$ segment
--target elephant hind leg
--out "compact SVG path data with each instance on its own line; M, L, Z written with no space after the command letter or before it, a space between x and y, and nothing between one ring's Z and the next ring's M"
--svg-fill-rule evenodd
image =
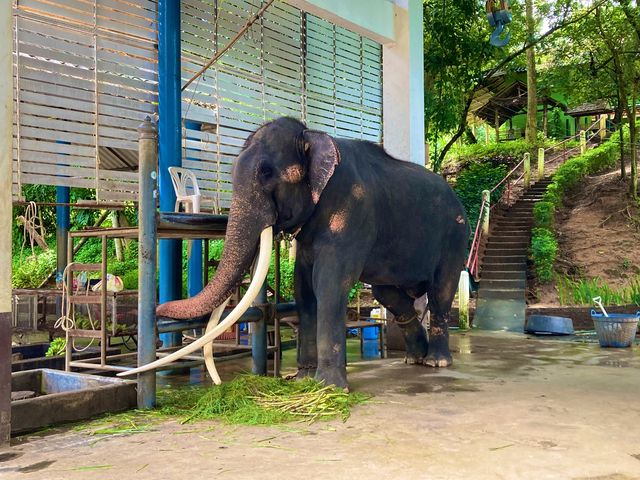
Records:
M445 270L436 275L436 279L434 283L428 287L427 294L429 301L428 305L431 315L429 330L429 351L427 356L424 361L425 365L435 367L444 367L452 365L452 357L449 348L449 343L448 322L452 303L456 293L460 271L456 266Z
M403 290L395 286L383 285L373 285L372 290L374 297L394 315L396 324L400 327L405 341L406 351L406 359L407 363L422 363L428 352L428 344L425 332L417 312L414 307L414 299Z

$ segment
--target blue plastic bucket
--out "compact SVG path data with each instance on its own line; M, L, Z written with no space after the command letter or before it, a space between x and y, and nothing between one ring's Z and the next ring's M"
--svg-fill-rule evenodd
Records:
M377 340L379 335L379 327L375 326L370 326L372 327L366 327L362 328L362 333L364 341L365 340Z
M622 348L631 346L635 338L639 317L640 319L640 311L633 314L610 314L606 317L592 309L591 314L594 323L594 327L601 347L615 347Z

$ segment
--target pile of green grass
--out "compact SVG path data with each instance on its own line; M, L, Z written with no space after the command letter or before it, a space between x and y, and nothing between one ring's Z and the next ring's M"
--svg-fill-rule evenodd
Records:
M159 413L163 415L176 416L184 423L200 420L219 419L232 424L259 425L270 425L302 420L313 422L320 419L341 418L344 422L349 416L351 407L368 399L367 395L360 393L347 393L332 386L326 386L312 379L294 381L245 374L219 386L166 389L158 393Z

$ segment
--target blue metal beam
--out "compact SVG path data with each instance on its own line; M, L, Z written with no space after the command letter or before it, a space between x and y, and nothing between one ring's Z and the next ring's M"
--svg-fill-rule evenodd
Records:
M181 79L180 2L173 0L158 0L158 53L159 109L159 194L161 211L173 211L176 198L168 170L170 166L181 166ZM182 298L182 273L181 264L182 252L180 240L161 240L159 248L159 270L160 280L159 299L161 303ZM164 347L179 345L182 337L176 334L166 334L161 337Z

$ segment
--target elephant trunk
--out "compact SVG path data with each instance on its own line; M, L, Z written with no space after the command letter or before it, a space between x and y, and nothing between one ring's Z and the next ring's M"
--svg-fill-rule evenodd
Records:
M156 310L156 316L180 319L196 318L210 313L227 299L242 280L244 275L252 264L257 248L261 232L264 228L272 224L273 220L266 212L262 214L256 211L254 206L249 207L248 202L244 201L242 196L234 194L232 202L225 240L225 244L220 263L215 276L209 284L197 295L188 299L168 302L158 306Z

